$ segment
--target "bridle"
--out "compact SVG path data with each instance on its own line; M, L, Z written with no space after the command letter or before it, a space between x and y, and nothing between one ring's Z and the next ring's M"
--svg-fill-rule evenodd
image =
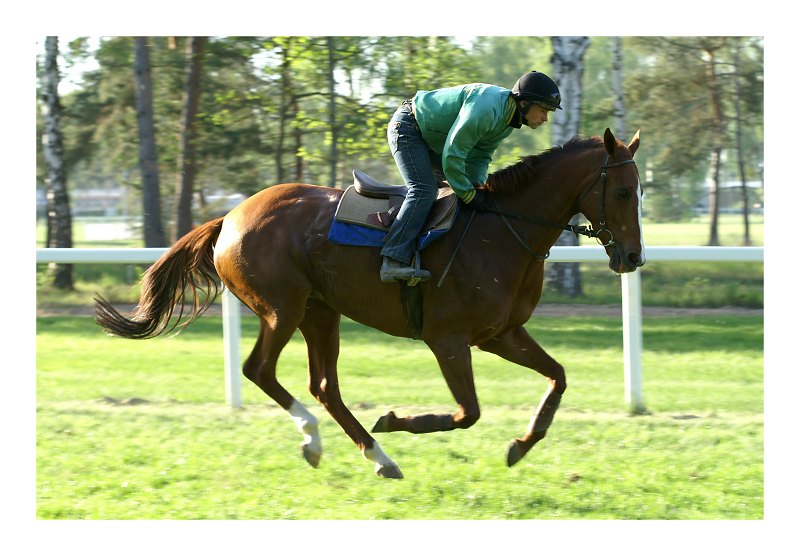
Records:
M482 211L499 215L514 237L533 258L540 261L546 260L550 255L549 251L543 255L539 254L532 250L507 219L513 219L546 226L553 227L572 232L577 236L582 235L586 237L593 238L604 248L616 245L613 235L606 225L605 213L606 173L607 169L635 163L633 159L624 160L619 162L608 164L609 154L605 153L604 158L599 170L599 174L579 197L577 202L578 208L583 200L599 181L601 189L600 193L599 218L599 229L595 230L591 226L563 225L528 217L520 214L510 213L491 207L484 206ZM448 272L477 211L472 209L464 230L444 271L438 283L437 288L441 286ZM604 242L600 234L607 234L608 240Z
M582 233L588 237L593 237L601 246L606 247L615 245L615 243L613 235L606 225L605 216L605 203L606 169L620 166L635 163L633 159L626 160L610 164L608 164L609 156L607 152L600 168L600 174L580 196L577 203L579 206L588 193L592 190L594 186L599 180L601 188L600 194L599 219L600 228L597 231L590 228L586 229L586 233L579 232L574 233ZM604 233L608 234L608 241L604 243L600 235Z
M510 213L491 207L486 207L484 211L499 215L517 240L530 253L538 260L546 260L549 256L549 252L545 255L540 255L532 251L519 235L508 220L509 218L542 225L559 228L573 233L577 236L582 235L586 237L593 238L603 247L609 247L615 245L614 237L606 225L605 208L606 170L612 168L628 164L635 164L635 160L631 159L609 164L609 156L606 152L598 175L580 196L577 202L578 207L599 180L601 186L599 213L600 211L599 229L594 229L590 226L561 225L550 222L532 218L522 215ZM603 234L607 235L607 242L602 239Z

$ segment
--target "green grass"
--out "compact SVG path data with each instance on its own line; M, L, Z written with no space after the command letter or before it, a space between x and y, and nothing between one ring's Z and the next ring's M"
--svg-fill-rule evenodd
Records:
M684 308L723 307L764 308L764 263L710 262L650 262L636 272L641 273L642 289L642 305L652 307L680 307ZM602 305L620 305L620 278L612 273L605 265L580 263L583 294L575 297L564 295L545 285L540 303L560 303Z
M698 246L707 245L710 235L710 218L704 215L696 217L686 221L666 223L662 222L654 222L646 218L643 222L645 245L685 245ZM744 245L744 224L742 215L720 215L718 222L719 244L725 246L735 246ZM764 220L763 215L749 215L751 245L764 245Z
M755 317L645 318L644 393L649 415L629 416L623 400L620 318L535 318L528 324L535 338L567 368L569 387L548 437L514 468L504 466L507 443L523 432L546 386L541 376L484 353L474 352L475 378L482 409L482 419L469 430L423 435L396 433L377 437L383 448L402 468L404 481L381 480L338 426L306 392L306 348L298 335L288 344L279 363L279 378L318 418L325 452L319 469L309 468L297 449L301 438L287 414L247 381L243 385L244 410L233 410L223 404L221 320L205 316L176 338L141 342L105 337L89 317L37 318L37 516L42 519L546 519L712 519L763 520L763 321ZM390 337L345 320L342 325L341 386L345 402L366 428L390 408L402 413L452 411L454 405L432 355L421 342ZM257 328L253 318L244 318L242 352L249 354Z

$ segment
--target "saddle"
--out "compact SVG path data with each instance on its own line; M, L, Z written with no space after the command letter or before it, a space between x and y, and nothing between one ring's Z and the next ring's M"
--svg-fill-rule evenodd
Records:
M360 170L353 170L354 183L347 188L341 199L334 216L335 221L383 231L387 231L396 218L400 208L408 192L407 186L386 184L376 180ZM436 200L421 231L422 235L434 232L443 232L451 228L457 213L457 197L452 189L448 186L439 188Z
M332 242L345 245L381 247L391 225L394 221L409 190L405 185L391 185L379 182L358 169L353 172L354 183L346 189L335 212L328 238ZM458 213L458 199L450 186L438 188L437 198L420 233L415 260L419 265L419 252L451 228ZM411 337L415 339L421 338L422 324L422 299L421 289L410 280L401 284L401 295L405 315Z

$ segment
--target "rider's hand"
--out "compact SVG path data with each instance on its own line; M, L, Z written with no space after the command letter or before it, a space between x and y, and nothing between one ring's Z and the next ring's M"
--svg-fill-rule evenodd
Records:
M484 190L478 189L475 195L471 201L467 203L467 207L480 212L484 212L487 208L487 204L486 193Z

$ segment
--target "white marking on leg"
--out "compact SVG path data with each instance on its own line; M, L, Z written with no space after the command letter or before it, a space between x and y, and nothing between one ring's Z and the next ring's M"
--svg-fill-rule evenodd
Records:
M299 401L294 400L288 411L294 421L297 428L304 436L304 440L301 446L306 446L315 453L322 454L321 439L318 430L318 421Z
M365 458L376 463L375 468L375 472L382 476L381 470L385 468L394 469L401 476L402 476L396 463L384 453L377 441L373 441L373 448L363 450L363 454Z

